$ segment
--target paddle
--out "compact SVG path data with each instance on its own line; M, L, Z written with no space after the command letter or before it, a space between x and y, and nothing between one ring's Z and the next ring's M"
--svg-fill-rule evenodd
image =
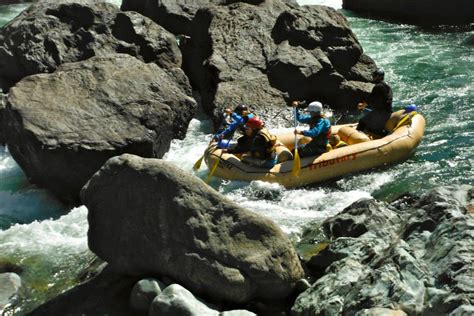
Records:
M298 176L300 171L301 165L301 163L298 151L297 145L298 141L297 139L297 135L295 132L295 140L294 157L292 171L292 175L296 177ZM296 130L298 122L296 118L296 113L297 109L295 106L294 111L294 124L295 130Z
M205 181L206 184L208 184L212 178L213 175L218 166L222 156L224 152L225 151L221 149L221 153L218 159L214 164L208 176Z
M193 170L195 171L199 169L201 166L203 159L205 155L205 152L195 163L193 166ZM208 143L211 144L212 142L212 138L211 141Z
M193 170L195 171L199 169L202 163L203 159L205 155L205 152L195 163L193 166ZM222 120L221 125L221 127L223 123L229 115L229 114L226 113L223 120ZM214 138L214 135L212 139L211 137L211 140L208 145L211 144Z

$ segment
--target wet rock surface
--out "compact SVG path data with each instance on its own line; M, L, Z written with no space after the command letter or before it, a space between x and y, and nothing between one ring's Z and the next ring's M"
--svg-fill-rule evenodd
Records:
M174 36L149 19L135 12L121 12L117 6L105 2L79 1L46 1L32 4L28 9L24 11L17 17L0 29L0 82L4 91L26 76L39 73L52 72L61 64L85 60L94 56L101 56L113 53L125 53L133 56L145 62L153 62L166 69L170 69L181 66L181 54L175 40Z
M308 231L305 242L315 245L322 241L328 242L328 246L307 261L307 266L317 279L308 290L299 295L292 309L292 315L344 314L371 315L378 308L392 309L392 314L461 314L473 309L474 298L472 285L474 244L474 218L468 212L468 205L472 205L473 187L464 187L441 188L430 192L418 198L406 196L390 204L369 200L361 200L348 207L340 214L327 220L320 226Z
M13 157L33 183L49 189L63 200L78 203L78 195L81 188L108 158L127 152L147 157L160 157L168 151L171 139L184 137L189 122L195 114L196 102L187 94L191 92L189 84L179 68L174 71L182 76L177 76L153 63L145 63L129 55L123 54L116 54L103 57L94 57L83 62L64 64L53 74L40 74L27 77L10 90L5 111L6 140Z
M186 1L151 3L146 1L130 4L124 3L121 8L129 9L133 8L157 21L174 34L185 34L190 37L181 47L183 54L183 67L195 88L200 92L206 112L217 118L222 108L228 106L232 107L241 102L249 104L263 117L272 109L285 107L289 100L300 99L319 100L337 109L349 109L370 92L371 71L375 68L375 64L363 51L359 43L341 14L330 8L322 6L299 6L293 3L275 0L276 1L263 1L257 5L241 2L225 5L210 1L199 2L198 8L194 5L190 10L186 10Z
M124 274L148 277L155 275L164 275L183 285L195 294L209 298L213 301L222 301L241 304L257 298L272 300L280 300L292 294L297 281L303 277L303 271L293 246L279 227L270 220L238 206L207 186L203 181L188 174L169 163L156 159L146 159L127 154L110 159L90 180L81 193L82 200L89 210L89 228L88 237L90 249L117 271Z

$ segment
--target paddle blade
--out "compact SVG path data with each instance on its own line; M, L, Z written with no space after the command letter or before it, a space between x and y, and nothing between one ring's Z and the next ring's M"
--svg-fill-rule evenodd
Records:
M295 149L294 159L293 162L292 175L296 177L297 175L298 177L301 167L301 162L298 151L299 150Z
M193 166L193 170L195 171L199 169L201 165L202 161L204 157L204 155L202 156L197 160Z
M216 161L212 167L212 168L208 176L205 181L206 184L208 184L212 178L213 175L220 161L220 156L219 159Z

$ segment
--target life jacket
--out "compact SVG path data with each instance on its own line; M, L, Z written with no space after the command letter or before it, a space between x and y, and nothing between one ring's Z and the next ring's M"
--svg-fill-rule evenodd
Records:
M335 149L347 146L349 145L345 142L341 140L342 141L340 141L336 144L331 147L334 149Z
M331 136L331 125L326 133L327 134L321 134L316 137L313 137L311 142L315 142L320 145L322 146L326 146ZM310 129L314 128L319 121L325 118L321 117L312 117L309 124L310 128Z
M263 150L261 151L255 150L250 154L255 157L264 159L271 156L275 153L275 145L277 141L277 137L269 132L266 128L261 128L256 134L261 136L264 138L265 142L265 155L266 156L262 155Z

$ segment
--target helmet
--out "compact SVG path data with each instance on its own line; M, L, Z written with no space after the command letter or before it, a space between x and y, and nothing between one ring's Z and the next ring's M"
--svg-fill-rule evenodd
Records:
M322 104L320 102L316 101L312 102L311 102L306 109L306 111L311 112L318 113L322 113Z
M383 79L384 78L384 74L385 74L383 69L381 68L377 68L372 74L373 77L379 77Z
M405 106L404 110L406 113L410 113L410 112L418 110L417 109L417 108L415 104L412 104Z
M248 127L253 129L260 128L263 126L263 122L258 118L257 117L253 117L249 119L245 125Z
M246 105L242 103L238 105L237 105L235 109L234 108L234 112L238 114L239 115L243 115L241 114L245 111L248 111L248 109Z

